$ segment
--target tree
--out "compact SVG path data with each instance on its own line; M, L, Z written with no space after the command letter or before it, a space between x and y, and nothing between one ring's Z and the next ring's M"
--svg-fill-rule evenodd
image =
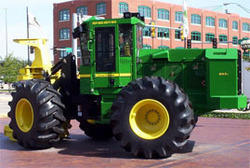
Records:
M17 81L17 77L19 73L19 69L24 67L25 66L25 62L24 61L14 57L13 54L10 54L1 61L0 68L0 76L2 80L6 83L10 83L9 84Z

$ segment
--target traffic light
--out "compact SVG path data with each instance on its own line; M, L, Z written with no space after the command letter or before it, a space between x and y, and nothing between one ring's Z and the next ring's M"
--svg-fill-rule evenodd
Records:
M151 34L152 38L154 38L156 33L155 30L156 32L155 27L155 23L153 22L150 24L152 25L151 30Z
M217 48L217 38L213 38L212 42L213 48Z
M187 48L192 48L192 46L191 39L187 39Z

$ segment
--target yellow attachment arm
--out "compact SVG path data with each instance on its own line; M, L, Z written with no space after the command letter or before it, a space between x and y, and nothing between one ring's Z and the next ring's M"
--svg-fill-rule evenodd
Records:
M34 48L35 53L35 57L33 62L31 66L31 68L41 68L46 71L49 72L50 72L50 68L52 67L51 60L49 55L49 51L47 45L47 39L37 38L39 39L14 39L13 41L20 44L28 45Z
M10 137L8 138L12 141L16 141L14 142L18 141L13 137L13 131L7 124L4 128L4 135L8 137Z

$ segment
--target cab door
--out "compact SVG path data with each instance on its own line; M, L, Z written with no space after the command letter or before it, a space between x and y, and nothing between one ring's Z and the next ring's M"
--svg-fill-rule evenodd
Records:
M94 77L95 81L94 82L95 88L103 88L122 87L126 86L131 80L132 76L132 59L134 54L133 49L133 36L132 38L133 33L132 28L133 26L129 24L121 24L119 25L115 25L112 27L96 27L95 30L95 69L96 71Z
M106 73L114 72L116 71L115 60L116 62L115 43L115 28L113 27L105 27L103 28L96 28L96 33L95 31L96 39L95 47L96 63L96 71L97 73L102 72L108 72Z
M119 82L121 87L126 86L132 79L132 61L134 57L134 52L135 48L133 48L134 42L135 42L133 36L133 25L131 24L120 24L118 33L119 35L119 44L118 42L119 48L118 52L119 54Z
M95 28L95 67L96 73L95 71L94 77L95 81L94 84L96 88L103 88L115 86L117 85L117 81L115 79L116 69L116 57L115 36L115 27L99 27Z

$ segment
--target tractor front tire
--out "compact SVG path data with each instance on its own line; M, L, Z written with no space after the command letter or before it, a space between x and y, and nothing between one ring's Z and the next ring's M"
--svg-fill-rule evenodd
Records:
M187 96L178 86L177 84L167 81L160 77L145 77L132 82L122 89L112 107L112 113L111 122L113 129L113 133L115 137L126 151L131 152L136 156L147 158L163 158L168 157L172 154L182 149L186 143L195 124L193 110L191 109L189 100Z
M33 79L32 80L22 81L15 83L16 92L12 92L12 101L8 103L11 109L8 115L11 120L9 125L13 132L13 137L17 140L19 144L26 148L37 149L42 149L51 147L53 143L57 142L62 139L67 131L67 123L65 117L63 116L64 106L61 102L61 95L57 91L53 89L49 82L41 80Z
M111 126L108 123L107 125L101 124L96 124L92 123L94 124L89 123L85 120L80 122L80 126L79 126L81 130L83 130L87 136L97 140L103 140L108 139L113 137L112 130Z

